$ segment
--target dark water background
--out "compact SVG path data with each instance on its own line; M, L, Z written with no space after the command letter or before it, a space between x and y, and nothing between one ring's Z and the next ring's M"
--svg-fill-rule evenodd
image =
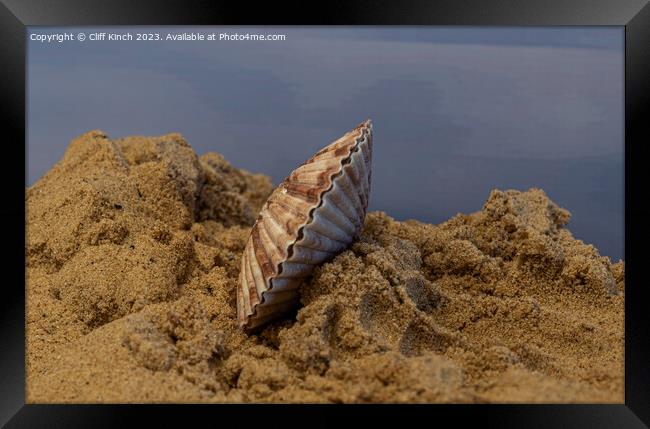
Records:
M46 44L28 40L28 186L34 183L61 157L70 139L92 129L101 129L114 138L135 134L150 135L181 132L199 154L217 150L237 167L268 174L277 183L314 152L367 118L373 119L375 144L371 210L382 210L399 220L413 218L438 224L459 212L469 213L480 209L492 189L543 188L552 200L573 213L568 227L576 237L596 246L601 253L617 260L623 257L624 220L623 29L611 27L578 28L418 27L315 27L219 28L203 27L183 31L287 34L287 41L177 42L73 42ZM62 28L30 27L30 33L117 31L180 32L179 28L138 27L120 28L96 27Z

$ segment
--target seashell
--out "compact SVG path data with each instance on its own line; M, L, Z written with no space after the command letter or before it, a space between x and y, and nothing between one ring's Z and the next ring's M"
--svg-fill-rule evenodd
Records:
M363 225L367 209L371 183L372 127L371 121L367 120L334 142L322 149L294 171L274 190L265 203L253 227L242 256L237 298L238 323L247 331L252 331L292 310L299 302L299 288L304 278L311 276L315 267L331 259L350 245L358 235Z

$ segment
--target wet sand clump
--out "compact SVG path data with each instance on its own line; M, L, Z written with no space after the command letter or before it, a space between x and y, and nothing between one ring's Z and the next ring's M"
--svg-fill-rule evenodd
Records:
M382 212L369 213L360 239L330 262L322 265L301 289L301 306L293 316L273 324L257 335L248 336L237 327L235 293L241 252L257 213L273 187L268 177L238 169L214 152L199 157L179 134L111 140L101 131L91 131L74 140L59 163L26 192L27 334L27 402L608 402L623 402L623 349L624 262L612 263L592 246L575 239L565 227L571 214L550 201L542 190L493 190L478 213L460 214L437 226L414 221L399 222Z

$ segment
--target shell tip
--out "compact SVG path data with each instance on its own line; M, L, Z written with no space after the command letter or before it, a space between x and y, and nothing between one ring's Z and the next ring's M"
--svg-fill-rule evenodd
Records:
M372 128L372 122L369 118L359 124L355 129L357 130L361 128Z

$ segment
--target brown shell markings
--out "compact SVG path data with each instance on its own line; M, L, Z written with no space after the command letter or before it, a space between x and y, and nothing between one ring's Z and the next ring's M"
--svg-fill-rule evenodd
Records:
M303 279L310 276L315 267L331 259L346 248L357 236L364 222L367 209L371 180L372 140L372 122L367 120L354 129L321 150L290 174L271 194L264 205L252 230L243 253L237 295L237 308L239 324L247 331L252 331L281 316L295 307L299 300L298 290Z

